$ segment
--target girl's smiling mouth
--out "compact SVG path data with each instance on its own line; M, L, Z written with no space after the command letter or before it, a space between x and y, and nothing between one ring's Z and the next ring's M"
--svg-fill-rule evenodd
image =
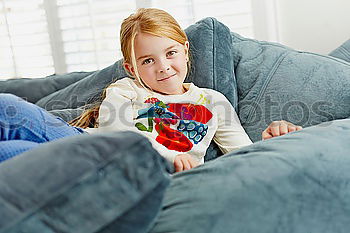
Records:
M173 74L173 75L168 76L164 78L157 80L158 81L165 81L176 75L177 74Z

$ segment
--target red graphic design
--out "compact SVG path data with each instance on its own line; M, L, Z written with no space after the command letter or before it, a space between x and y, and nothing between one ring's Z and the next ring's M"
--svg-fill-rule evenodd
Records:
M159 135L156 137L156 141L170 150L173 150L181 152L186 152L191 150L193 146L192 141L197 144L205 137L208 128L205 124L212 118L212 114L205 106L186 103L173 103L165 104L157 98L148 98L145 102L153 105L153 106L143 110L142 113L138 117L148 117L148 127L140 123L136 123L135 125L139 130L144 131L152 132L153 128L153 122L155 122L155 129ZM181 128L173 129L169 126L176 125L180 120ZM144 114L145 110L150 111L150 115Z
M162 102L158 99L153 97L154 98L148 98L145 102L145 103L149 103L154 104L157 102Z
M170 107L166 110L168 110L174 113L182 119L187 120L193 120L205 124L212 118L212 114L205 106L201 105L186 104L180 103L168 103L170 104L166 104Z
M155 129L159 134L156 139L157 143L158 142L167 148L171 150L175 150L181 152L186 152L190 150L193 146L193 145L189 139L182 133L176 130L172 129L167 125L160 123L155 125Z

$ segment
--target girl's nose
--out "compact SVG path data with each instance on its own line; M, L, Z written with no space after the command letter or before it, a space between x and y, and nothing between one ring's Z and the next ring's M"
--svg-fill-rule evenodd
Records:
M170 64L166 61L160 61L159 68L159 72L162 73L166 72L170 70Z
M160 73L162 73L166 72L170 70L170 67L168 67L164 69L160 69Z

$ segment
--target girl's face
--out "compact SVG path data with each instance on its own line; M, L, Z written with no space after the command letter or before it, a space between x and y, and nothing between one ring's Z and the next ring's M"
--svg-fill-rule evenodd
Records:
M164 37L160 37L145 33L139 33L135 38L135 55L137 67L140 77L145 84L154 91L164 94L172 95L181 94L185 92L183 85L188 69L187 67L189 43L187 42L183 45L171 39ZM134 75L134 70L131 64L125 64L126 69Z

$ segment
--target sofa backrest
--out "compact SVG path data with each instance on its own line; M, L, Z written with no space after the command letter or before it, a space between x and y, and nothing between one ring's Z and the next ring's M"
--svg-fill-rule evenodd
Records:
M246 131L253 141L257 141L261 139L261 133L268 125L271 121L280 120L286 120L298 125L305 127L336 119L346 118L350 116L350 63L330 56L326 56L305 52L297 51L279 44L260 41L244 38L237 34L232 33L234 53L234 58L235 72L238 88L239 114L242 124Z

